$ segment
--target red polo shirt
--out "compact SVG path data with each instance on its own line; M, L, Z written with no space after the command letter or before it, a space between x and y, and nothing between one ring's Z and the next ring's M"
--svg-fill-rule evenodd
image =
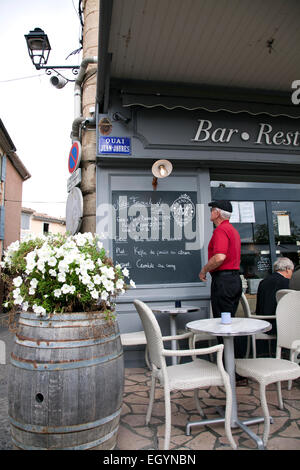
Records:
M216 254L225 254L226 258L222 264L216 269L213 271L228 270L240 270L241 243L240 236L238 232L229 222L229 220L226 220L216 227L214 231L211 239L208 246L208 259L209 259Z

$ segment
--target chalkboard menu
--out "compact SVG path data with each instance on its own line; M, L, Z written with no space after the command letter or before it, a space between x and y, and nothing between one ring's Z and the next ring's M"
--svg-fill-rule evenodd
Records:
M131 278L138 284L158 284L199 282L198 275L201 269L199 245L196 244L196 220L197 192L170 191L164 192L144 191L112 191L112 203L115 210L116 233L113 242L113 259L123 267L128 268Z

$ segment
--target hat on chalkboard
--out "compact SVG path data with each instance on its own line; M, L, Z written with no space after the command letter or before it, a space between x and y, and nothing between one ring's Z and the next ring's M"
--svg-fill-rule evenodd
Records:
M221 209L230 213L234 212L233 211L232 205L230 201L224 200L220 200L218 201L213 201L208 204L208 206L213 207L215 207Z

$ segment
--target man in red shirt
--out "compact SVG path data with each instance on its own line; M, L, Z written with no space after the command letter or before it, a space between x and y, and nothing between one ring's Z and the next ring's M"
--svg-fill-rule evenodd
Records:
M213 315L215 317L221 317L221 312L230 312L233 317L235 315L242 292L242 285L239 273L240 266L241 244L239 233L229 222L232 211L232 204L228 201L214 201L208 204L211 208L211 215L210 219L216 227L208 246L208 262L202 269L199 275L200 281L206 281L206 275L209 271L212 277L211 290L211 300Z

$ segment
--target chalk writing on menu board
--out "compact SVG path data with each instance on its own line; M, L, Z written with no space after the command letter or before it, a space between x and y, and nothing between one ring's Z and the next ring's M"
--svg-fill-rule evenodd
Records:
M194 241L190 238L185 238L186 226L196 235L196 214L197 192L184 192L170 191L166 192L134 191L112 191L112 203L116 212L116 236L113 242L113 260L130 271L130 277L138 284L158 284L199 282L198 275L201 269L200 260L200 249L186 249L186 244Z
M262 271L269 271L271 267L271 263L270 258L269 256L260 256L257 261L257 270L261 272Z

